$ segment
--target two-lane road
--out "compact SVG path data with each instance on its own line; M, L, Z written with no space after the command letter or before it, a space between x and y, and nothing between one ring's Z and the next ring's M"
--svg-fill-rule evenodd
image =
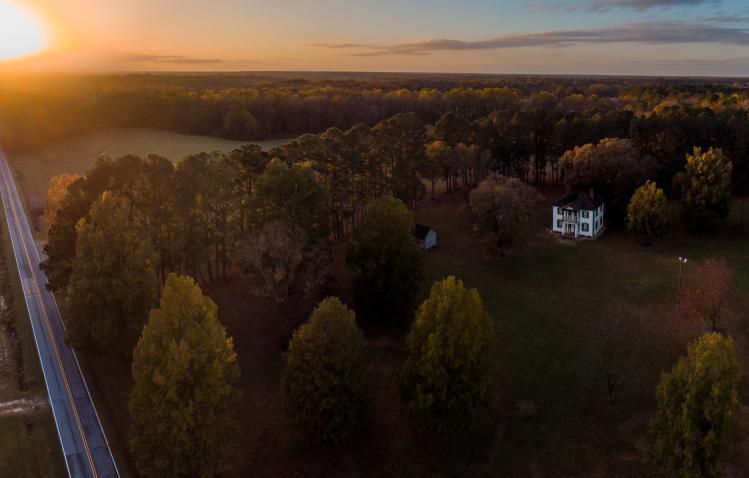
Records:
M119 473L74 351L66 344L64 326L54 297L45 287L47 279L40 267L41 258L34 241L13 176L5 156L0 151L0 192L30 321L45 380L49 401L53 414L68 473L72 478L102 478L119 477Z

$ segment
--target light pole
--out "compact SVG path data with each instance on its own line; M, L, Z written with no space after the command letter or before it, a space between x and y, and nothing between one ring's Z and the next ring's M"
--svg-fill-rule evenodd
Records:
M687 258L685 257L680 256L678 257L679 265L679 284L677 301L677 305L680 311L680 300L681 296L682 280L682 271L683 267L687 262Z

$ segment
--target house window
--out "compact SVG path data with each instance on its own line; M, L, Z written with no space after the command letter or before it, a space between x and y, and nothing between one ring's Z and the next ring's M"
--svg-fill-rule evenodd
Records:
M582 217L584 218L588 218L588 211L582 211Z
M586 223L582 223L582 231L584 232L588 232L588 224Z
M560 228L562 227L562 220L560 219L558 220L557 221L557 227Z

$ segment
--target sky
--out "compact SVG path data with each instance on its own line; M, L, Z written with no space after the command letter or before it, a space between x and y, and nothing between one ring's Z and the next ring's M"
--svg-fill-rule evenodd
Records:
M67 71L118 71L161 70L182 71L293 70L651 75L749 76L749 0L377 0L105 0L0 0L0 33L0 64L0 68ZM3 11L21 11L26 20L19 22Z

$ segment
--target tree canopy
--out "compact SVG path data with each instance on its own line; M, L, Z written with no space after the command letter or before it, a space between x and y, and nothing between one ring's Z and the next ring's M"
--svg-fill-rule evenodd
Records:
M575 189L594 189L596 194L605 198L607 202L609 211L617 211L623 214L628 201L635 189L654 174L653 164L650 158L642 156L635 145L631 140L618 138L605 138L596 144L586 144L567 151L560 159L560 166L563 171L565 185Z
M680 301L680 310L689 321L701 322L713 332L718 331L725 308L729 300L733 297L734 290L735 270L724 260L708 259L698 263L695 267L689 269Z
M685 172L676 177L675 182L681 190L685 221L690 228L697 229L704 227L713 221L727 217L730 210L732 187L732 163L723 153L720 149L711 148L704 152L701 148L695 147L693 153L687 156L687 160Z
M400 316L416 291L423 276L423 256L417 245L413 234L415 226L414 216L407 206L397 199L386 196L369 203L364 220L350 238L346 250L346 262L354 277L354 287L357 309L360 315L385 320Z
M281 220L266 223L244 239L242 261L250 277L251 286L263 296L273 300L280 311L286 340L291 335L292 327L290 310L293 305L298 305L300 301L312 297L325 278L330 257L328 249L323 246L309 243L303 229Z
M80 179L80 175L74 174L62 174L53 177L50 181L49 187L47 193L47 200L44 211L44 224L45 230L47 233L54 223L57 212L61 207L64 200L67 194L68 187L73 183Z
M366 356L367 343L362 332L357 326L354 312L335 298L327 298L318 305L307 322L296 331L289 345L282 382L282 398L287 417L294 427L323 442L336 442L352 434L361 421L366 410L367 394L364 378L364 360Z
M419 418L435 423L442 434L447 437L458 435L475 427L481 412L485 411L494 396L495 344L496 339L492 320L484 308L481 298L475 289L466 288L461 280L451 276L434 284L427 299L420 305L406 340L408 355L401 371L402 388L409 407Z
M630 200L627 209L626 223L628 232L641 237L647 243L651 243L656 239L664 235L668 228L670 221L671 210L664 192L652 181L647 181L644 185L637 189Z
M489 236L492 246L497 248L502 253L528 235L533 230L538 203L542 200L542 196L532 187L515 178L500 177L487 178L471 191L469 201L476 227L479 233Z
M132 419L130 445L139 472L146 477L215 477L225 471L227 453L231 452L231 441L228 437L233 427L232 410L236 396L235 387L239 374L232 340L217 319L217 306L203 294L192 278L172 274L167 278L158 308L153 309L133 354L132 372L134 382L129 404Z
M92 207L89 218L81 220L77 227L76 258L67 291L64 309L68 333L71 341L77 347L88 352L97 353L113 350L128 356L136 342L151 307L155 302L158 291L154 268L156 257L148 239L144 238L129 219L130 201L106 191Z
M680 476L691 477L723 477L722 467L729 448L730 433L736 418L736 410L739 400L740 367L734 349L733 340L715 333L710 333L703 336L689 347L687 355L681 358L670 372L663 374L657 392L658 410L650 425L651 452L655 461L671 469Z
M304 164L295 164L290 166L277 159L271 161L257 180L254 194L249 202L250 214L250 221L253 227L258 228L264 224L273 220L282 220L300 227L310 240L320 240L327 237L329 230L328 223L329 215L327 197L324 189L318 182L312 169Z

